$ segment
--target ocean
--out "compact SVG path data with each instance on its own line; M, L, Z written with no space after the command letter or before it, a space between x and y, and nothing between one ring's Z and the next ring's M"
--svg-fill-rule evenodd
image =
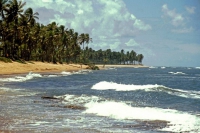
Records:
M150 67L148 68L109 68L105 70L95 71L91 71L85 70L77 72L45 73L40 74L31 72L26 74L6 76L0 77L0 131L10 131L18 133L24 132L35 133L69 133L144 133L187 132L200 132L200 67Z

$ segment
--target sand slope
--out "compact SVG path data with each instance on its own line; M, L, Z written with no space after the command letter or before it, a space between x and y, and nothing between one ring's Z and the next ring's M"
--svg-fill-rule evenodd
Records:
M67 71L76 71L81 70L81 65L77 64L54 64L50 63L36 62L24 64L16 62L10 63L8 63L0 62L0 74L11 74L26 73L31 71L34 72L50 72ZM82 68L84 69L88 66L83 65Z

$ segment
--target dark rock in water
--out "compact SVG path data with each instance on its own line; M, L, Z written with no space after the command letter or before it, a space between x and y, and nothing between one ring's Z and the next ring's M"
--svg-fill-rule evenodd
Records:
M142 124L144 128L149 129L160 129L170 126L168 124L170 123L168 121L158 120L153 120L151 121L141 121L141 126Z
M86 108L82 106L76 105L68 105L54 104L56 105L51 105L48 107L54 107L67 108L77 110L85 110ZM52 102L57 103L55 102L60 102L60 100L61 100L63 99L48 96L43 96L40 98L45 99L47 99ZM34 103L37 103L37 101L34 101ZM57 101L58 99L59 101Z
M66 106L58 105L51 105L46 107L53 107L66 108L77 110L85 110L86 108L82 106L72 105L64 105Z
M120 125L122 124L118 125L112 125L115 127L130 128L140 129L148 131L149 130L163 129L164 128L170 126L168 121L156 120L143 121L141 120L136 120L136 124L134 121L134 124L128 124Z
M76 109L81 110L85 110L86 108L82 106L72 105L67 105L63 107L65 108Z
M40 98L45 99L55 99L53 100L57 99L58 99L58 98L47 96L43 96Z

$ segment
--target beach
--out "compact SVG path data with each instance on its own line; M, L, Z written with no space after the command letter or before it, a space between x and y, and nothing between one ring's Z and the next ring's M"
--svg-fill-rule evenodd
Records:
M79 64L55 64L43 62L37 62L33 61L35 62L28 62L25 64L16 62L8 63L0 62L0 73L1 75L6 74L21 74L31 72L40 72L38 73L47 72L54 72L69 71L76 71L81 70L81 65ZM86 69L87 67L86 65L82 65L82 69Z
M74 71L78 71L82 69L86 69L89 66L85 65L82 65L82 68L80 64L55 64L43 62L39 62L33 61L35 62L26 62L26 64L16 62L8 63L0 62L0 75L15 74L21 74L31 72L40 72L38 73L47 72L58 72L67 71L69 72ZM105 67L103 68L103 65L95 65L97 66L101 69L108 68L113 67L132 67L137 68L141 67L145 67L147 66L137 65L105 65Z

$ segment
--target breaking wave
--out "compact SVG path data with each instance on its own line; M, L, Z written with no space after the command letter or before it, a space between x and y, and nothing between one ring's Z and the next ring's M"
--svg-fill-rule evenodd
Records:
M186 75L186 73L180 72L169 72L170 74L179 75Z
M97 83L91 87L91 89L98 90L107 90L124 91L134 91L141 90L148 91L165 92L171 95L175 95L181 97L187 98L200 99L200 91L190 91L178 89L169 88L165 86L161 85L156 85L158 84L152 85L151 84L145 85L140 85L128 84L130 85L122 84L115 83L113 82L102 81L98 83Z
M149 68L153 69L158 67L150 66Z
M129 105L123 101L116 101L109 99L102 98L97 96L77 95L73 95L67 94L65 95L59 96L55 96L53 97L61 99L63 104L76 106L78 107L80 106L86 108L81 112L84 114L94 114L94 115L106 117L114 119L123 120L124 123L127 120L154 121L155 120L161 121L165 121L167 122L167 126L163 128L162 128L158 130L173 132L195 131L199 131L200 129L200 118L194 114L192 114L180 111L173 109L165 109L154 107L137 107Z
M67 76L75 74L87 74L89 72L93 72L90 70L81 70L83 71L78 71L68 72L64 71L60 73L47 75L43 75L36 73L30 72L25 76L18 76L6 78L0 78L0 82L22 82L36 78L49 77L47 78L58 77L63 76Z
M29 74L25 76L17 76L9 78L0 78L0 81L5 82L22 82L33 79L34 78L41 78L42 76L42 75L35 73L29 72Z
M112 117L110 118L119 119L125 119L144 120L150 120L148 121L154 120L158 120L165 121L169 122L167 127L166 127L160 130L164 131L177 132L191 131L196 130L194 131L199 131L200 129L200 118L194 115L175 110L169 109L165 109L149 107L133 107L126 104L122 102L118 102L107 101L103 102L92 102L85 104L86 110L84 113L88 113L95 114L99 116Z
M66 72L64 71L60 73L63 75L71 75L73 73L69 72Z

